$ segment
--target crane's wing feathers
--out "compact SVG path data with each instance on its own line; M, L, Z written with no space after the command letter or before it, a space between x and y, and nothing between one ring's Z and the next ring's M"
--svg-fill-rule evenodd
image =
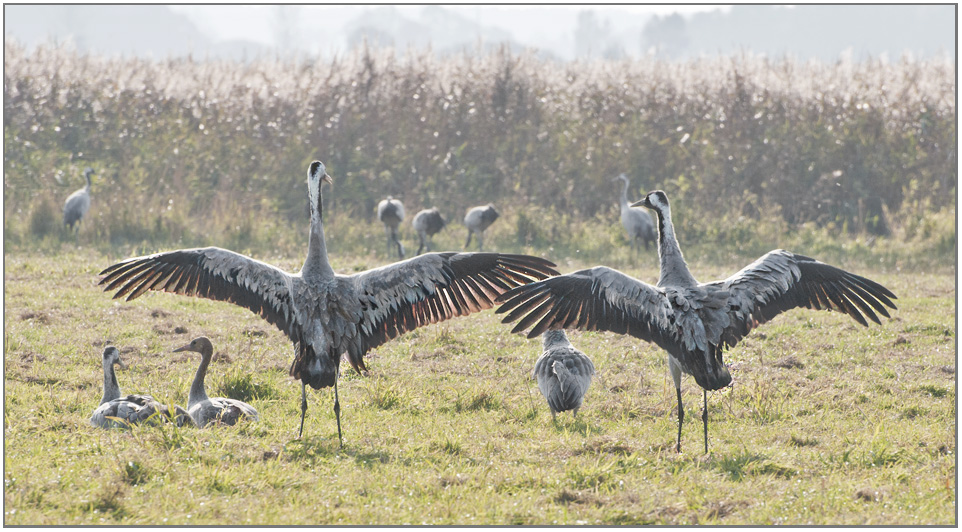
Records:
M524 316L512 330L517 333L533 326L527 336L532 339L549 329L570 328L606 331L629 335L656 343L671 334L670 325L673 311L662 290L610 268L600 266L517 287L499 297L498 301L504 303L497 309L497 313L509 312L502 323L510 323Z
M291 301L291 276L278 268L231 251L215 247L208 247L167 252L128 259L108 267L100 273L103 277L99 284L104 285L107 292L117 289L114 299L127 295L128 302L149 290L163 291L233 303L251 310L279 328L296 342Z
M517 286L558 274L551 262L536 257L495 253L429 253L420 256L352 276L361 304L361 318L358 327L361 343L348 353L352 358L362 356L367 350L418 327L465 315L492 307L498 295Z
M770 320L782 312L798 307L820 310L834 310L846 313L862 325L867 325L866 317L876 323L880 323L879 315L890 317L886 307L897 308L891 299L898 299L891 291L876 282L808 257L781 250L773 250L725 280L709 284L726 289L730 292L729 309L730 323L723 333L723 339L727 345L733 346L755 326Z

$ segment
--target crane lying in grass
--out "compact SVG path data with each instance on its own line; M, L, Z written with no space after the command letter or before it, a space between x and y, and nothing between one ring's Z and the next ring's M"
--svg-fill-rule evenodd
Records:
M300 438L307 407L306 388L334 387L334 410L341 444L340 407L337 395L337 381L342 353L356 371L366 370L363 357L371 349L415 328L493 307L495 298L511 288L558 274L553 263L537 257L496 253L431 253L352 275L336 275L328 259L322 217L321 181L333 182L320 161L312 161L307 172L311 222L307 257L299 273L292 274L246 256L216 247L177 250L129 259L102 270L104 291L117 290L114 299L126 295L129 302L151 289L229 302L252 310L283 331L295 345L295 356L289 373L302 383Z
M607 267L600 266L517 287L499 297L501 304L496 313L509 313L502 322L507 323L520 319L512 332L520 332L534 325L527 337L532 338L551 329L601 330L630 335L654 343L668 352L670 370L676 390L678 405L678 437L676 451L681 452L681 429L684 416L680 385L681 373L691 374L703 389L704 407L702 414L706 454L708 450L707 391L729 386L732 378L722 358L724 349L734 346L755 327L783 312L798 307L842 311L867 327L866 317L880 325L876 312L889 318L886 306L895 309L893 293L878 283L813 259L782 250L772 251L725 280L700 284L690 273L674 233L667 196L661 191L654 191L632 206L645 206L655 213L657 220L660 267L660 279L655 287Z

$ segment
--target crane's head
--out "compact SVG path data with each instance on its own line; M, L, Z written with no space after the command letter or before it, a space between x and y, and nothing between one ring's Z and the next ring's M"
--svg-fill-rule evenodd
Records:
M173 350L173 352L177 352L190 351L200 353L205 356L211 356L213 353L213 349L212 344L207 337L202 336L194 339L188 344Z
M661 212L667 212L669 208L668 198L664 192L660 190L656 190L647 194L643 199L631 204L631 207L644 207Z
M320 161L315 160L310 165L308 171L307 176L312 217L316 214L319 220L322 209L320 190L323 181L332 184L333 180L327 173L324 164Z
M626 174L622 173L612 179L613 183L615 181L621 181L625 183L629 182L628 181Z
M104 367L109 367L113 365L118 365L123 368L127 367L120 358L120 353L118 349L114 346L107 346L103 352L103 361Z

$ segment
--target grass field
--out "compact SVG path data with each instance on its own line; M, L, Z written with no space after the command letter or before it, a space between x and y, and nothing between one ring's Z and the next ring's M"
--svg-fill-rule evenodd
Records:
M864 328L838 313L794 310L759 328L725 356L732 365L735 386L709 395L710 454L701 454L700 390L689 376L682 381L687 416L681 455L675 453L675 398L664 353L654 346L615 334L571 332L572 343L592 357L598 372L576 421L564 413L555 424L530 375L541 343L512 334L491 311L414 331L369 353L369 375L358 376L344 363L340 391L346 445L339 449L330 390L311 393L304 439L296 440L301 386L287 375L293 349L287 339L259 317L228 304L165 294L148 294L132 303L115 302L97 286L99 270L121 258L65 246L61 253L8 252L4 257L4 525L177 524L750 524L951 525L956 523L956 288L954 274L856 270L895 291L899 308L881 327ZM260 423L204 429L141 426L128 431L95 429L87 422L102 393L100 354L106 340L118 345L128 368L117 373L123 392L148 393L183 405L199 357L170 351L202 333L213 340L216 355L207 381L209 395L231 395L251 402L261 413ZM727 276L744 264L697 263L691 269L703 281ZM653 283L657 275L653 251L627 272ZM378 265L373 259L334 257L334 267L345 271ZM293 272L303 257L264 258ZM585 265L563 263L563 273Z

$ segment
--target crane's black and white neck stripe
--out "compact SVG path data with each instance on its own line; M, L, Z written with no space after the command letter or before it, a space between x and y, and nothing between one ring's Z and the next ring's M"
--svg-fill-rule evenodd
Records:
M659 257L660 263L660 277L657 286L694 286L699 284L692 275L684 258L675 234L671 218L671 211L667 195L662 191L658 190L649 193L641 200L631 205L633 207L641 206L646 207L654 212L657 220Z

